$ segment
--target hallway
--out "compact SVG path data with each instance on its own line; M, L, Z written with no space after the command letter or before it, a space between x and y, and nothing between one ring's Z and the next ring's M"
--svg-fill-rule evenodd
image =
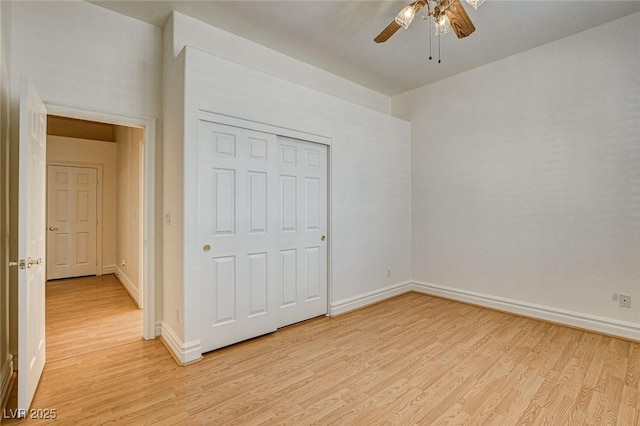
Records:
M58 280L47 282L46 304L46 354L48 363L137 341L142 340L142 310L138 309L113 273L106 275Z

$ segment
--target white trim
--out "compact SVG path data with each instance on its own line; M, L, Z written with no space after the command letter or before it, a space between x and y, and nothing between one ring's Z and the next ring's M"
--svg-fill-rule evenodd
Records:
M9 352L5 361L4 366L0 374L0 404L6 401L7 398L12 389L12 377L14 370L13 359L13 355Z
M116 266L115 269L115 275L118 280L119 281L138 307L140 309L140 300L138 288L134 285L126 274L126 273Z
M313 142L330 146L332 141L331 137L306 132L304 131L277 126L271 124L259 122L238 117L208 111L200 109L198 111L198 119L201 120L242 128L281 136L289 137L306 141Z
M334 302L330 304L330 315L338 315L382 301L389 298L394 297L412 290L410 289L411 281L405 281L359 295Z
M330 315L338 315L411 291L445 298L533 318L625 338L640 341L640 324L628 322L546 306L448 287L417 281L406 281L356 296L331 303L330 308Z
M105 275L106 274L115 274L117 271L117 267L114 265L104 265L101 270L101 274Z
M201 342L199 339L191 342L183 343L179 337L175 333L165 321L162 321L160 325L161 332L160 334L166 344L178 362L182 364L187 364L199 360L201 357Z
M155 177L156 163L156 119L149 117L133 117L105 111L89 110L85 108L76 106L48 102L44 102L48 114L58 115L63 117L74 118L140 128L144 129L144 179L143 186L144 208L140 215L143 219L143 232L144 238L141 242L144 255L142 259L142 271L143 276L142 285L142 304L145 308L143 312L143 338L148 339L156 338L156 285L155 274L156 256L155 252L156 237L155 233L156 211L155 205L156 181Z
M155 200L156 188L156 180L155 176L156 166L156 119L149 120L144 128L143 152L144 156L143 179L144 196L141 214L143 224L142 255L142 300L144 323L144 339L152 339L157 337L155 324L157 319L156 308L156 289L159 284L155 279L156 257L156 240L155 236L156 210Z
M143 195L141 198L140 194L145 194L145 183L144 179L145 173L145 164L144 137L143 140L138 143L136 148L138 152L138 174L137 178L138 188L138 213L137 217L138 235L138 253L139 264L137 278L139 289L141 294L137 300L139 309L144 309L144 288L143 286L145 273L144 268L144 263L139 263L144 261L145 256L144 237L144 225L145 219L142 215L145 210L145 200ZM155 322L155 317L150 319L150 321ZM154 336L159 335L154 332Z
M330 146L327 147L327 235L328 240L327 249L327 285L326 316L331 316L331 305L330 301L333 300L334 289L333 280L333 255L334 251L333 246L333 237L332 233L333 225L333 206L332 202L333 186L332 169L333 161L332 157L333 153L333 148Z
M594 331L640 341L640 324L633 323L587 314L515 300L432 284L424 282L415 281L409 286L409 290L495 309L520 315Z

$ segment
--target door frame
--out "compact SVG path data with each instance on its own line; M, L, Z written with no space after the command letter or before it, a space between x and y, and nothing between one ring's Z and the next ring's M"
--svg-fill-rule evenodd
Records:
M98 276L102 275L102 250L103 228L103 204L102 200L103 188L103 164L99 163L86 162L66 161L55 160L49 161L47 159L46 163L47 167L47 172L49 166L73 167L95 169L98 182L96 190L96 214L97 218L96 233L96 255L97 259L96 270L96 275ZM47 196L47 215L50 201ZM49 183L47 180L47 191Z
M143 333L143 339L153 339L159 335L159 327L157 323L156 306L156 289L157 283L155 279L156 263L156 237L155 233L156 221L155 195L156 191L155 177L156 163L156 118L129 116L51 102L44 102L48 114L69 118L72 118L143 129L144 134L143 143L143 168L142 201L143 207L141 216L143 221L141 245L142 257L142 279Z

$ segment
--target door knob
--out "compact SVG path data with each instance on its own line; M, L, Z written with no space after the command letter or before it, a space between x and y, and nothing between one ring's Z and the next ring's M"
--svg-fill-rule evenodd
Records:
M326 237L327 236L323 235L321 237L321 241L325 241Z
M209 252L211 248L209 244L207 244L203 246L203 251L205 252Z
M48 229L51 231L56 231L59 229L56 227L50 226Z

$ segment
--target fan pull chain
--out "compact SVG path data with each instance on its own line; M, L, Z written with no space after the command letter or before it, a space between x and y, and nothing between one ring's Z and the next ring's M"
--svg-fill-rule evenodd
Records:
M432 60L432 34L431 23L431 19L428 20L429 27L428 31L429 35L429 60Z
M441 63L441 51L440 42L441 36L439 36L438 39L438 63Z

